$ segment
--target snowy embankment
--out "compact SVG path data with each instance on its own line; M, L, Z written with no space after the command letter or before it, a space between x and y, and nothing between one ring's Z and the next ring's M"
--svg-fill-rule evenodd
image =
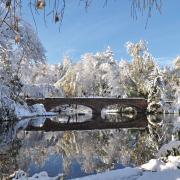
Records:
M15 105L14 113L18 119L21 119L29 117L42 116L52 116L57 114L53 112L46 112L46 111L43 104L36 104L32 106L30 106L30 107L25 104L24 105L18 104Z
M0 86L0 91L4 92L6 93L0 94L1 103L0 101L0 107L4 108L5 107L6 107L4 116L5 116L7 120L14 118L15 119L21 119L30 117L41 116L52 116L57 114L52 112L47 112L42 104L36 104L32 106L28 106L23 99L22 100L19 96L19 100L15 99L13 100L10 94L11 91L5 86ZM25 97L27 97L25 96L32 97L41 98L55 96L59 96L61 97L65 95L61 89L56 89L53 85L49 84L38 84L34 85L24 84L21 94L20 93L21 97ZM7 113L5 112L11 112L11 116Z
M128 167L123 169L108 171L110 172L101 173L94 175L87 176L85 177L73 179L76 180L100 180L104 179L109 180L152 180L161 180L159 179L168 180L180 180L180 170L178 169L180 165L180 156L174 157L169 155L168 160L166 163L159 159L153 159L151 160L147 163L137 168L132 168Z
M28 106L25 102L24 100L19 97L11 97L12 92L9 90L7 86L4 86L0 85L0 115L1 119L6 120L13 120L22 119L28 117L43 116L56 115L56 114L51 112L47 112L42 104L36 104L32 106Z

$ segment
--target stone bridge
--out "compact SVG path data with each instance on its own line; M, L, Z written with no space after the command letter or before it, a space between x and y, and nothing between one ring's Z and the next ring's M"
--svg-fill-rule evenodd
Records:
M60 106L61 105L70 104L83 105L88 107L92 109L92 113L95 114L101 114L101 110L107 106L116 104L122 106L128 107L132 107L136 109L138 111L136 112L144 113L146 112L147 106L147 100L143 98L116 98L96 97L91 98L77 97L69 98L63 97L57 98L51 97L53 98L37 98L39 99L33 98L27 98L26 101L28 105L31 105L39 103L39 104L43 104L46 110L49 111L56 107Z

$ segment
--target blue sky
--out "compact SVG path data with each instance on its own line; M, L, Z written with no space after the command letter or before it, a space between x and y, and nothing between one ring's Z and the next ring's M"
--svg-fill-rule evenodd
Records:
M156 57L160 64L171 64L173 58L180 54L180 0L175 0L171 1L163 0L162 14L156 11L153 12L152 16L149 20L148 26L145 30L146 19L146 15L143 16L139 15L138 19L134 21L131 15L131 5L130 0L109 0L107 6L103 8L104 0L94 0L88 10L86 11L83 3L79 4L79 0L67 0L67 1L63 22L60 33L57 25L49 21L46 27L41 16L36 16L36 20L38 29L38 34L47 52L48 62L52 64L62 62L64 54L70 56L75 61L79 60L82 55L87 52L91 52L104 51L109 45L115 53L115 57L117 60L124 59L130 59L130 58L126 51L125 44L128 41L136 42L142 39L147 40L149 44L149 49L153 56ZM28 10L25 14L25 18L33 24L32 17L31 19Z

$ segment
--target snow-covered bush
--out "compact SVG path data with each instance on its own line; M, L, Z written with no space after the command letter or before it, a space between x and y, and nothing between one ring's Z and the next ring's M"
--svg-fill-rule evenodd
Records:
M158 157L167 157L171 155L174 156L180 156L180 141L171 141L168 143L163 145L160 149L158 153Z
M32 180L38 180L36 179L43 180L56 180L62 178L63 178L63 174L60 174L54 177L49 177L47 173L48 172L43 171L39 173L34 174L32 177L28 177L28 176L24 171L20 170L19 170L15 172L11 175L8 177L11 178L13 180L27 180L25 179Z

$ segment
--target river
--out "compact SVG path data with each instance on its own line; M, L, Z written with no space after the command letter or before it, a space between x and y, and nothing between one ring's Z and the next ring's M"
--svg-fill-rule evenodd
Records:
M0 178L7 177L15 171L20 169L28 173L29 176L42 171L46 171L51 178L63 172L65 180L66 179L74 178L105 171L111 169L118 169L130 166L137 166L142 164L155 157L160 147L175 138L179 139L180 133L176 129L176 124L179 117L174 115L148 116L143 116L129 117L125 115L114 114L110 114L104 117L104 119L97 117L90 119L88 115L78 114L66 116L59 114L58 116L50 117L40 117L32 119L24 119L18 122L2 122L0 126Z

